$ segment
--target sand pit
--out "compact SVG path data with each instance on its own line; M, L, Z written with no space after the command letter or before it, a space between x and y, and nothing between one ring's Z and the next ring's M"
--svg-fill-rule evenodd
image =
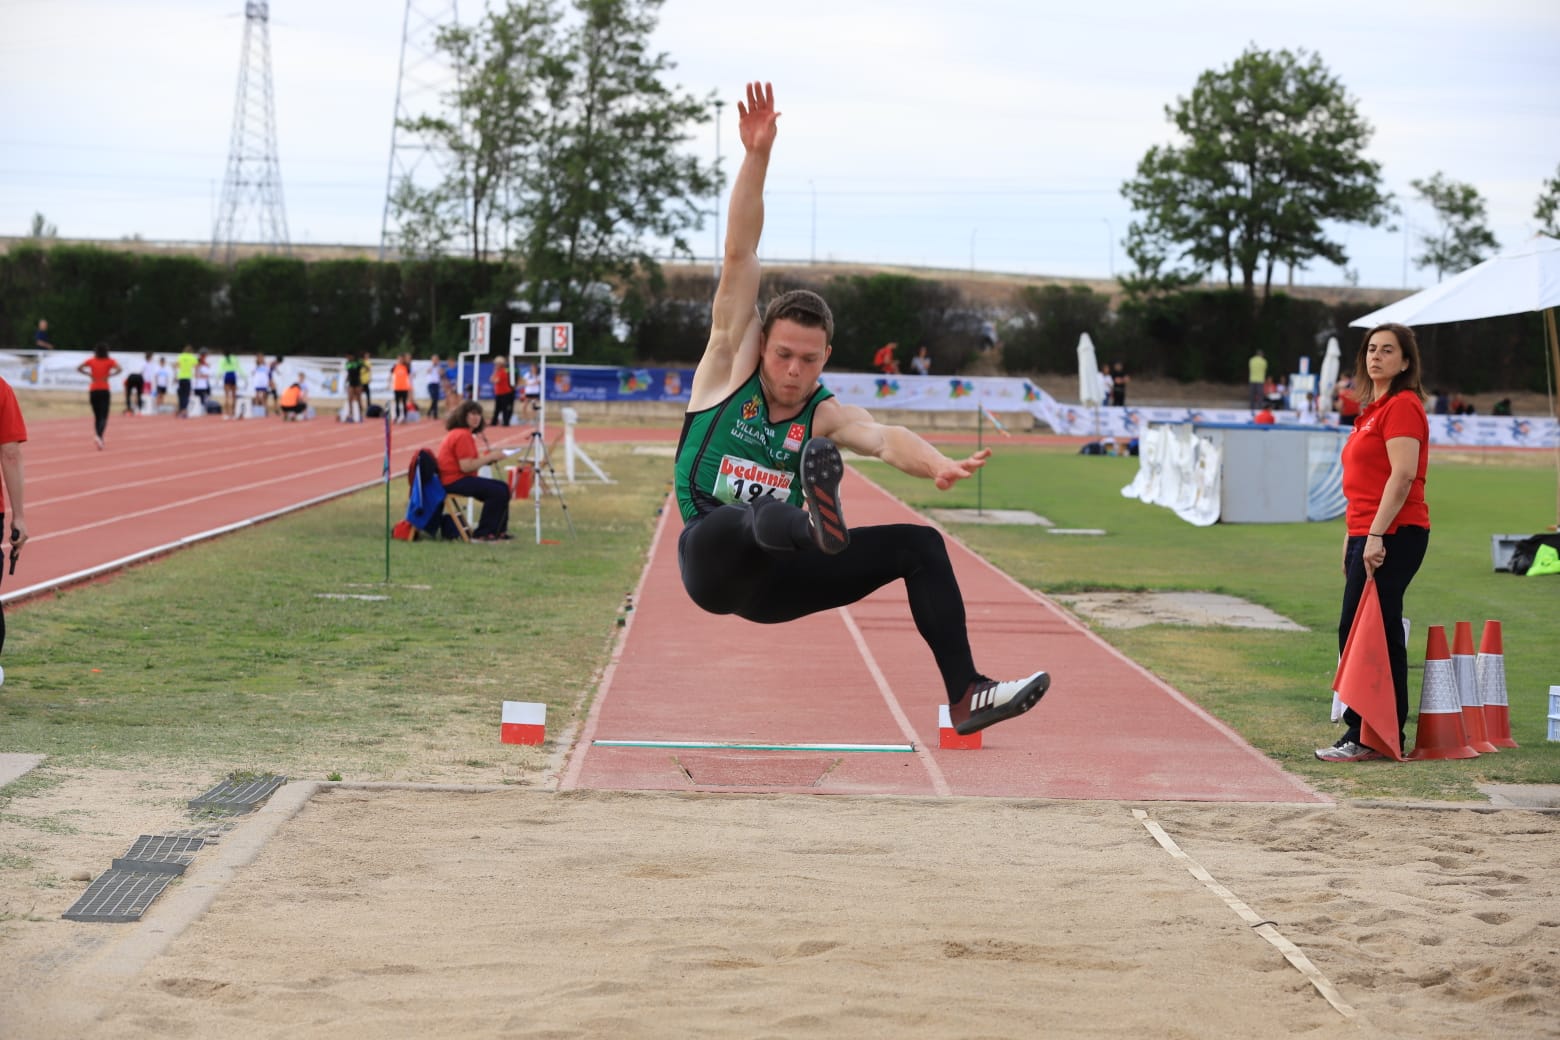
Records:
M1552 1031L1560 1011L1560 905L1554 868L1560 817L1535 812L1151 805L1147 813L1221 883L1304 951L1356 1013L1346 1020L1270 945L1158 845L1126 804L658 794L453 793L336 788L314 795L220 888L210 909L169 941L174 914L123 927L72 925L41 904L38 923L11 927L0 969L0 1033L33 1038L210 1036L343 1037L1029 1036L1279 1036L1348 1029L1351 1035L1393 1037L1537 1036Z

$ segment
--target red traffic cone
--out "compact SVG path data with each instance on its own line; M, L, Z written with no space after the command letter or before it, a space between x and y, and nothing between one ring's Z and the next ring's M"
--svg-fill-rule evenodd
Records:
M1476 679L1483 709L1487 739L1498 748L1515 748L1519 746L1511 736L1508 697L1504 668L1501 622L1497 620L1486 620L1482 631L1479 652L1476 658Z
M1477 682L1476 663L1471 634L1471 622L1457 621L1455 626L1451 657L1463 715L1468 745L1481 754L1498 752L1498 748L1488 739L1484 712Z
M1408 757L1413 761L1474 758L1479 754L1468 743L1464 729L1462 709L1443 626L1429 626L1421 696L1414 749Z

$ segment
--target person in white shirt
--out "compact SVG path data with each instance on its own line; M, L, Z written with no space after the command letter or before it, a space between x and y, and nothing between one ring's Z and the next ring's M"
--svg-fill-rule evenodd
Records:
M539 365L533 364L524 367L522 383L524 399L527 411L534 412L541 408L542 383Z
M192 390L199 403L198 407L202 415L207 414L207 406L211 391L211 368L206 351L200 351L192 380Z
M155 371L153 375L154 399L154 407L156 411L160 412L171 383L171 375L166 359L160 357Z
M439 416L439 404L444 397L444 385L447 379L445 369L441 359L438 355L434 355L430 360L425 373L425 384L430 404L427 418L437 420Z
M266 417L268 413L268 398L271 386L271 369L264 355L257 355L250 379L250 387L252 392L251 413L257 413L257 417Z

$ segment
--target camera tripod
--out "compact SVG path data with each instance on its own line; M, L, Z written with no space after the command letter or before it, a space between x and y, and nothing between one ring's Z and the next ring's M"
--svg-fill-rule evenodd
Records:
M536 543L541 545L542 539L541 499L545 491L557 496L571 538L576 536L567 502L551 461L551 454L546 443L540 410L538 410L537 420L530 433L527 445L515 459L515 465L530 465L534 478L532 490L534 509L534 526Z

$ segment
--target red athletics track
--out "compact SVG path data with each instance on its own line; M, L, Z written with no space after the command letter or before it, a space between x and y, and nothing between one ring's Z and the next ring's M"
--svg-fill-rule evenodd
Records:
M1032 712L984 731L981 751L939 750L936 707L945 699L931 655L913 627L901 582L895 582L855 605L772 627L704 613L688 600L679 581L675 548L680 524L671 505L664 513L625 631L561 779L562 789L619 789L1322 803L1329 801L1242 741L1235 733L1124 657L1049 601L1018 584L951 539L948 546L966 601L976 665L996 677L1013 678L1043 667L1054 677L1051 691ZM852 470L841 493L852 526L921 520L916 514ZM598 740L762 745L766 750L604 746ZM914 752L807 750L797 745L914 745Z
M1 599L12 603L255 521L379 482L383 471L384 427L380 420L346 425L330 419L284 423L278 418L224 422L218 416L183 420L168 416L110 416L105 451L95 449L87 403L82 399L82 417L28 422L29 441L24 448L27 516L30 534L14 575L5 576ZM415 449L438 444L445 432L442 423L428 421L392 427L392 509L399 515L406 501L405 471ZM674 440L677 431L580 429L576 431L583 442L627 438ZM493 447L526 444L529 426L488 432Z

